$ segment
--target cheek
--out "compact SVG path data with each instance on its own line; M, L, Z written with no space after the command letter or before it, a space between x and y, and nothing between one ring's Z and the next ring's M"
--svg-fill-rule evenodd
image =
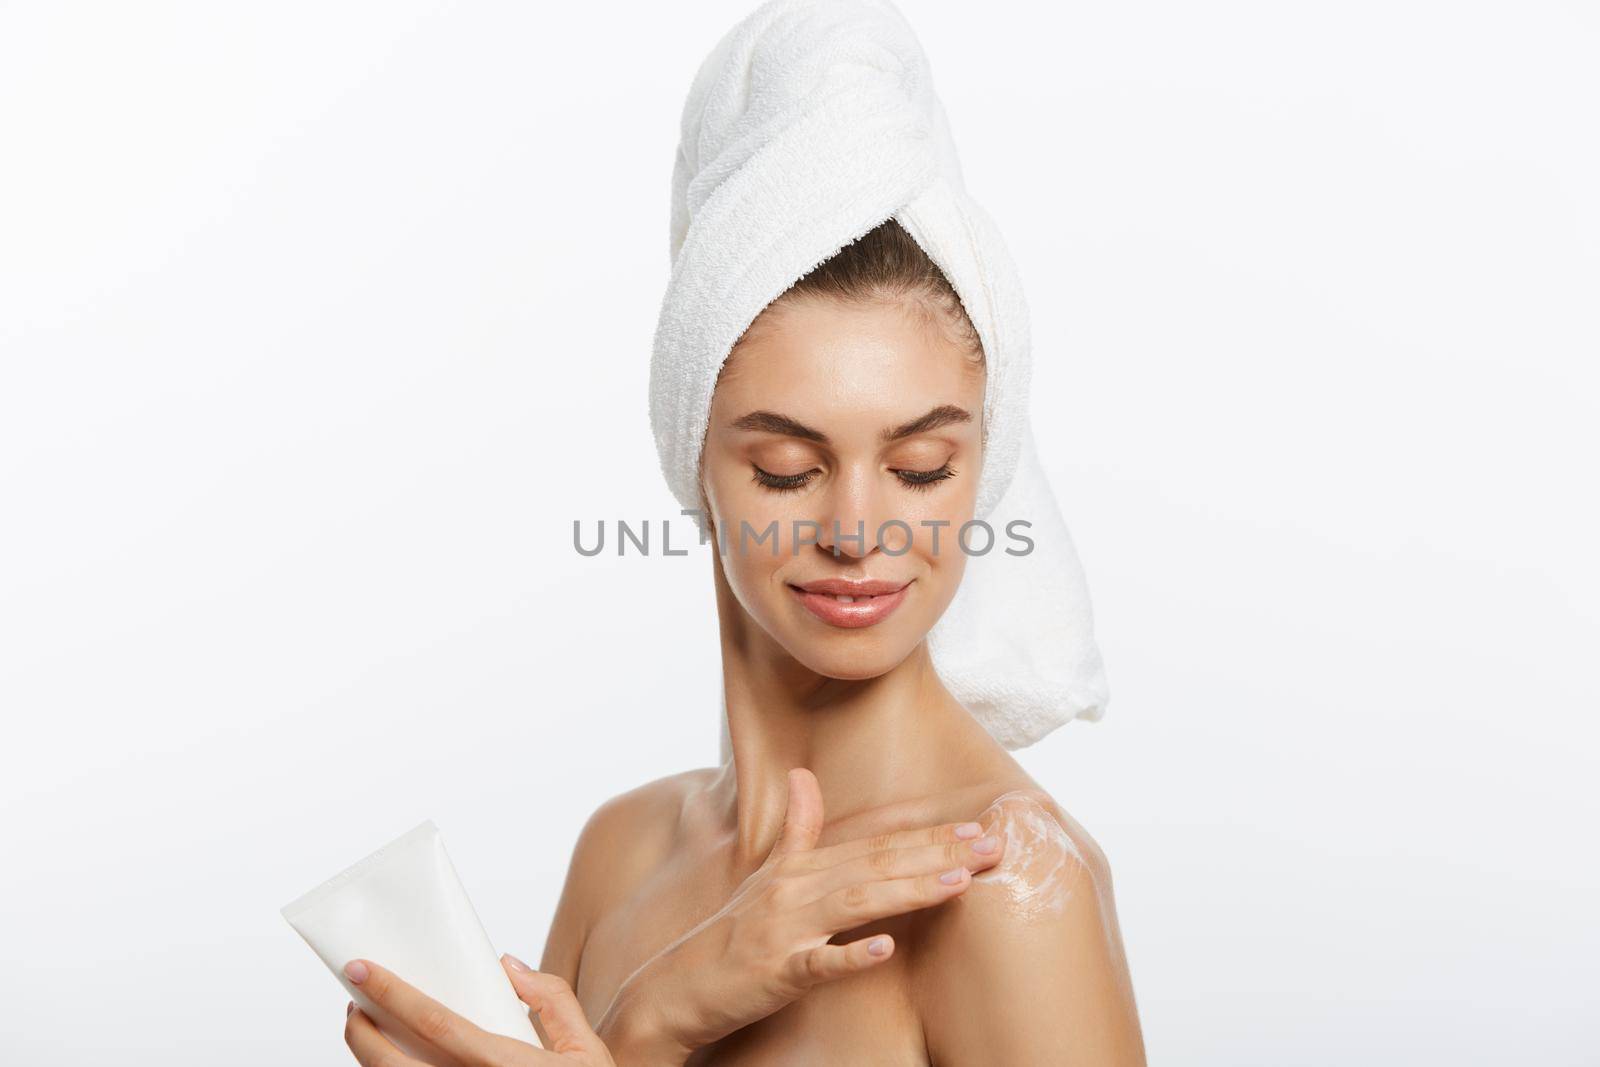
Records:
M730 550L739 544L742 535L749 547L739 554L738 566L746 573L769 572L793 556L792 540L796 522L813 519L806 492L786 493L777 492L755 482L748 460L709 463L706 469L705 485L712 518Z
M730 469L730 464L709 464L706 470L705 489L716 538L728 547L721 555L721 565L731 588L746 610L759 617L764 614L758 605L761 591L772 584L772 575L790 559L787 537L789 518L781 497L758 485L745 474L746 468ZM773 537L758 541L768 525L777 522L777 552L773 551ZM741 524L745 524L745 548L740 549Z
M709 466L706 473L706 489L712 517L726 538L737 535L741 521L757 529L765 523L779 517L779 509L762 498L772 495L753 482L746 466L721 463Z
M962 527L975 517L976 481L962 477L961 483L924 492L906 491L896 517L906 521L912 532L912 551L943 577L959 580L967 559L958 541ZM970 542L977 548L982 548L986 536L980 527L969 531ZM895 530L896 535L903 538L905 530Z
M952 513L937 515L939 520L948 520L949 525L938 528L936 546L933 529L917 528L913 551L922 570L920 582L924 587L921 600L920 626L931 626L934 619L945 611L954 597L963 579L967 563L967 555L961 549L958 539L959 526L971 516L958 510Z

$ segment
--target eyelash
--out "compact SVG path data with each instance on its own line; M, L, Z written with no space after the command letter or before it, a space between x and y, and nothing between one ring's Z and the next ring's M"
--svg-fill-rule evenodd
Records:
M956 471L947 463L935 470L925 472L903 471L894 471L905 486L916 491L925 491L931 488L936 483L954 476Z
M754 481L765 488L779 492L790 492L799 490L809 483L815 470L793 475L775 475L753 465ZM954 476L957 471L947 463L938 469L926 472L897 470L893 471L905 487L914 491L926 491L939 482Z

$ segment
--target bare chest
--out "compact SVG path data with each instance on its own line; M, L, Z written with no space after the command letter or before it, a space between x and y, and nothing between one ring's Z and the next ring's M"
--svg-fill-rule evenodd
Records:
M693 1067L741 1067L746 1064L845 1067L857 1064L891 1067L928 1067L920 1023L910 1003L903 960L894 959L866 973L819 986L785 1008L698 1051L688 1062ZM690 864L662 870L628 900L598 919L585 942L578 970L577 995L590 1019L600 1019L623 981L651 957L715 912L735 889L698 875ZM903 920L891 920L850 932L849 939L882 930L896 936L897 945L906 945L907 926Z

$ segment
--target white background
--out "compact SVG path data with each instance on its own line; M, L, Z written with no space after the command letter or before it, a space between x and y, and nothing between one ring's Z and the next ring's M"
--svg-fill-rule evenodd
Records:
M670 166L682 96L702 55L748 4L0 4L0 791L1 1059L13 1064L343 1064L343 994L277 912L289 899L426 817L436 819L496 946L536 962L576 832L597 803L635 784L717 758L717 665L709 556L583 559L571 549L571 521L674 515L647 430L649 341L666 276ZM1012 243L1034 310L1037 433L1091 581L1114 698L1102 724L1071 724L1021 758L1098 839L1109 853L1152 1064L1599 1063L1594 758L1600 708L1596 482L1600 266L1600 15L1585 3L968 4L902 0L929 53L974 192Z

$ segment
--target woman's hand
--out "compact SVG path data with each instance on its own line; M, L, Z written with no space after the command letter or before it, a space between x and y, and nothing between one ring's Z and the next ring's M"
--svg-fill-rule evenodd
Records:
M1005 842L996 829L985 836L979 823L948 824L851 841L815 849L824 820L818 781L808 769L790 771L788 807L779 839L764 864L742 883L724 907L644 964L625 981L596 1029L621 1063L682 1062L690 1053L787 1005L816 985L861 972L890 959L894 946L891 936L879 934L837 945L828 943L834 935L879 920L942 903L966 891L974 871L994 866L1003 854Z
M403 1025L429 1053L425 1062L403 1054L352 1001L348 1008L344 1039L363 1067L541 1067L615 1067L610 1053L590 1026L568 983L556 976L534 972L512 956L504 956L501 962L520 999L534 1010L553 1045L549 1052L515 1039L484 1030L370 961L356 959L346 966L345 973L377 1007Z

